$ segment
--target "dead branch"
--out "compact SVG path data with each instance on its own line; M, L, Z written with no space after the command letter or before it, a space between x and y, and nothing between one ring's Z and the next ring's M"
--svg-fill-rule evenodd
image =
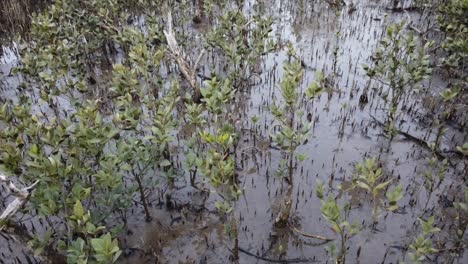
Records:
M265 261L272 263L307 263L320 262L320 261L313 259L303 259L299 258L291 259L274 259L260 256L249 251L240 247L239 246L239 251L257 259ZM231 251L229 248L228 249Z
M445 158L448 162L448 163L452 165L452 163L449 158L442 154L439 150L435 149L433 149L429 143L423 140L401 130L397 129L396 132L407 139L412 141L425 148L432 152L436 155L439 160L444 160ZM371 115L370 115L374 122L380 126L385 127L385 124L377 119L377 118Z
M410 29L414 31L420 35L421 37L425 37L423 35L423 32L414 26L413 27L413 22L411 17L408 12L409 11L404 10L405 13L407 17L407 22L405 27ZM425 38L423 39L426 41L428 41Z
M188 82L193 90L193 101L199 103L201 98L201 94L200 87L197 80L197 72L199 64L205 53L205 50L203 49L194 63L191 62L190 58L188 58L184 52L180 47L177 41L173 30L172 17L171 12L168 13L167 30L163 31L165 35L169 48L171 52L171 57L176 61L183 76Z
M11 217L16 214L16 213L29 199L30 195L36 186L40 182L38 181L34 182L33 184L27 187L21 189L17 188L13 182L5 176L0 174L0 182L4 182L8 187L11 194L16 197L7 207L0 216L0 224L7 220ZM0 225L0 230L2 228Z

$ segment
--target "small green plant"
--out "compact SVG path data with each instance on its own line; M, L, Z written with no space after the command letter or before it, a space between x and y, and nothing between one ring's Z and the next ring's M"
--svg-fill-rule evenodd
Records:
M468 156L468 142L466 142L461 146L457 146L457 151L459 151L462 155L467 156Z
M445 125L444 126L445 122L451 119L454 113L455 109L455 105L457 100L460 93L460 88L448 88L443 91L439 93L442 99L443 105L442 103L443 112L438 115L436 119L437 131L436 138L434 144L435 144L434 148L437 150L440 149L440 141L443 135L446 133L447 129Z
M346 263L347 247L347 241L353 236L358 233L359 233L360 229L359 224L357 223L350 224L346 219L346 213L349 209L349 205L342 208L341 209L333 198L329 196L328 200L322 200L322 205L321 212L325 219L330 223L333 230L340 236L341 244L340 250L338 254L335 253L336 245L331 246L328 250L332 257L332 258L336 258L337 263Z
M468 223L468 188L464 188L464 193L463 198L461 201L457 202L454 203L454 206L457 211L457 217L456 219L458 223L457 233L458 239L457 244L459 245L463 243L464 243L463 238L465 234Z
M392 182L392 179L386 181L382 181L383 173L382 168L378 167L376 160L376 158L368 158L363 162L356 165L357 177L353 179L353 186L364 190L371 195L371 199L374 205L373 210L373 220L375 225L377 223L381 208L385 208L390 211L398 209L397 202L403 197L402 192L402 187L400 186L396 187L393 191L387 191L388 187ZM384 196L385 192L388 200L388 206L385 205Z

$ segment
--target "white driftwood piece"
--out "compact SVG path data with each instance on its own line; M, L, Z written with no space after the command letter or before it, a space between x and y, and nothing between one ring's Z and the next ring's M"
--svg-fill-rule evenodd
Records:
M0 222L7 220L11 217L16 214L16 213L29 199L31 193L39 182L39 181L34 182L33 184L28 187L20 189L16 187L14 183L5 176L0 174L0 181L6 184L11 194L16 197L6 208L0 216Z
M184 78L187 80L194 91L194 99L195 101L199 100L201 96L200 89L199 85L197 81L197 71L199 64L205 53L205 50L202 51L196 60L194 64L192 64L190 58L188 58L177 42L173 29L173 25L171 12L169 11L167 21L167 30L163 31L165 35L169 48L171 52L170 55L177 63Z

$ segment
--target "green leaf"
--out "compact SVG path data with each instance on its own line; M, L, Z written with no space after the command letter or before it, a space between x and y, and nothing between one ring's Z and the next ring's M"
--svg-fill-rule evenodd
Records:
M161 167L166 167L171 166L171 162L169 160L165 159L161 161L160 164Z
M77 200L73 208L73 215L78 219L82 219L84 215L84 211L81 201Z
M368 190L370 193L371 189L367 183L361 181L357 181L357 182L356 184L361 188Z
M391 182L391 180L388 181L383 183L378 184L375 188L376 190L380 190L386 188L386 186L388 186Z

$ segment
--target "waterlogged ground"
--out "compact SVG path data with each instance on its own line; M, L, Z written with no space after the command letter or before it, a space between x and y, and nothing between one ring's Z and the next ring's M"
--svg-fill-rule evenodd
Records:
M335 233L320 213L321 203L315 194L316 182L321 179L327 188L325 195L340 193L338 185L349 186L349 181L355 172L354 165L367 157L378 157L386 177L404 186L405 197L399 202L401 208L395 212L382 214L376 227L372 228L372 205L364 193L356 191L342 196L338 200L341 205L348 201L351 205L348 221L362 223L363 230L349 240L347 259L348 263L396 263L408 259L406 248L422 230L417 220L423 213L428 194L422 186L424 179L422 175L432 154L425 146L401 136L397 136L387 152L388 142L378 121L384 122L388 107L377 93L378 83L370 82L361 65L371 63L370 58L389 23L407 18L406 12L394 13L387 10L384 1L363 0L352 6L333 8L318 1L245 1L244 11L249 14L273 15L276 19L272 35L282 43L291 42L306 66L303 90L314 80L317 69L325 73L330 93L324 94L313 103L303 100L305 115L311 114L314 126L313 135L297 151L308 155L308 159L297 164L294 180L292 222L302 232L336 240L328 243L301 235L288 228L276 229L274 223L287 186L275 174L283 155L279 150L272 148L268 136L274 123L269 110L270 105L281 100L278 86L283 74L283 63L289 59L285 50L266 57L259 65L262 71L259 78L254 78L253 89L238 94L236 105L232 108L233 116L240 121L242 129L239 151L243 153L237 169L245 192L234 208L239 224L240 263L315 263L330 263L326 248L333 243L339 244L339 235ZM223 225L216 213L214 203L219 197L213 193L208 195L189 186L187 173L183 173L183 145L192 136L189 128L179 130L173 152L179 152L180 175L175 188L163 183L154 193L152 208L154 220L150 223L145 222L141 207L133 207L128 233L121 236L124 253L120 259L121 263L228 263L232 241L225 235ZM461 195L466 183L466 160L447 154L452 163L443 182L431 196L425 218L433 214L436 219L435 225L443 230L433 239L435 248L443 248L456 232L453 226L456 216L451 202ZM399 117L401 130L430 143L436 137L429 126L431 117L427 110L425 93L407 98ZM18 76L9 75L10 68L16 64L15 48L4 48L0 62L0 86L2 98L14 98L15 94L11 88L18 85ZM2 263L26 263L24 255L11 245L21 246L20 242L0 237ZM448 150L467 141L466 128L454 125L443 139L442 148ZM423 85L435 94L444 89L446 82L442 76L435 75ZM205 34L208 26L206 21L201 25L185 27L196 44L197 36ZM408 13L416 27L427 25L428 21L417 13ZM447 255L431 256L431 262L444 264L447 260ZM455 263L468 263L468 254L462 252L462 257L455 259ZM210 60L203 63L202 71L209 76ZM368 103L359 104L362 94L367 94ZM253 116L261 117L256 125L251 120ZM168 193L172 199L166 199Z

